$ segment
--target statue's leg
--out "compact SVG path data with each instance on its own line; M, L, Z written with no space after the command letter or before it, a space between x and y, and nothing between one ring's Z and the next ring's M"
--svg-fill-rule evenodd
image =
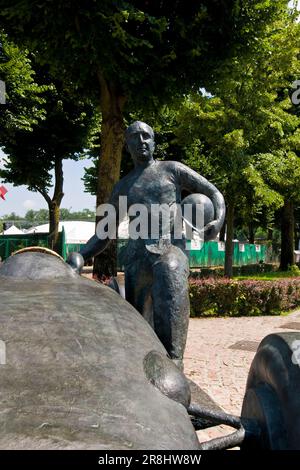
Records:
M137 259L126 266L125 267L125 286L126 300L138 310L153 328L153 310L151 293L152 281L152 272L151 265L144 256Z
M189 298L188 285L189 265L187 257L179 247L172 246L169 251L157 257L153 263L153 286L152 290L153 304L154 329L170 356L178 366L182 366L182 361L186 342L189 318Z

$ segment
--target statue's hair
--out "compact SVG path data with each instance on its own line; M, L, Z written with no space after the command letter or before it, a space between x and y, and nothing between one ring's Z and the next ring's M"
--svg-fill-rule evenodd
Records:
M129 126L128 127L125 132L125 139L127 140L129 135L135 130L140 128L142 126L146 126L152 137L153 139L154 137L154 132L152 128L147 124L141 121L135 121Z

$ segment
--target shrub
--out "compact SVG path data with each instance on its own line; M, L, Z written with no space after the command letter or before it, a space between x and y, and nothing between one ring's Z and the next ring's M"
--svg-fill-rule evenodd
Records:
M265 315L272 315L280 314L281 311L287 311L300 306L300 279L282 279L274 281L246 280L237 281L228 279L210 278L206 279L190 279L190 288L191 316L223 315L236 316Z
M289 270L288 271L294 276L300 276L300 269L297 264L296 264L289 266Z

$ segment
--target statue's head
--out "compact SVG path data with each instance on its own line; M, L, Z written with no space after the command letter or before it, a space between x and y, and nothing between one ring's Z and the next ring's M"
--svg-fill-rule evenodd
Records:
M147 163L153 159L153 155L155 146L153 129L144 122L136 121L128 127L125 134L126 144L127 148L131 155L134 161L135 165Z

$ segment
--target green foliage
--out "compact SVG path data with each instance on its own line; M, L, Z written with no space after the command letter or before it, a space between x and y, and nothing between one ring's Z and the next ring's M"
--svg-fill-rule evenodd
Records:
M0 173L3 179L16 185L26 184L29 190L38 191L45 197L52 184L51 170L55 168L56 164L64 159L77 159L86 153L86 149L92 145L93 137L96 128L96 114L93 106L81 100L76 96L69 93L63 88L60 82L54 81L43 95L44 99L45 114L44 119L33 125L31 131L21 129L14 132L14 139L5 143L3 147L9 159L4 168Z
M244 276L236 276L235 279L240 280L250 279L253 280L257 280L272 281L284 278L289 278L296 277L300 276L300 271L297 270L300 269L296 266L298 265L292 265L295 266L291 269L287 271L277 271L252 275Z
M275 315L285 311L297 308L300 304L300 279L283 279L271 282L260 280L243 280L239 281L235 280L215 279L211 279L201 280L190 280L190 296L192 316L222 315L239 316L262 315Z
M92 211L88 209L84 209L81 211L73 211L73 212L67 209L63 208L62 208L60 212L60 220L65 221L69 220L71 221L75 221L77 220L94 222L96 214L95 211Z
M285 198L299 202L299 114L290 101L289 90L293 81L298 78L300 73L299 54L300 27L291 14L282 14L281 18L273 22L262 31L260 38L245 55L241 54L238 48L235 56L230 56L215 75L214 80L208 83L207 89L187 96L178 111L176 135L178 141L184 149L187 164L207 177L224 193L226 202L235 208L235 223L242 227L245 233L253 233L258 224L270 229L274 222L274 212L282 206Z
M98 177L99 169L99 159L95 158L94 157L92 161L93 165L87 168L84 168L85 173L82 179L83 183L84 181L85 192L96 196L97 192Z
M234 264L233 269L233 276L237 279L254 279L263 277L263 278L274 275L276 279L278 265L273 263L256 263L254 264L247 264L239 266ZM213 277L217 277L219 278L224 277L224 267L213 267L201 267L201 271L193 271L189 274L191 279L200 279Z
M44 224L48 222L49 216L49 212L47 209L31 210L26 211L25 217L22 217L13 212L13 213L8 214L1 216L0 220L0 224L3 224L3 222L8 221L13 223L22 229ZM60 208L60 221L68 221L66 220L74 221L87 221L94 222L95 218L95 212L90 210L86 208L81 211L71 211L65 208Z
M12 213L1 216L1 220L4 221L17 221L22 219L22 217L21 217L14 212L12 212Z
M103 1L40 0L33 6L29 0L0 0L0 14L3 27L18 44L26 45L37 61L50 68L51 74L63 82L68 92L80 97L79 103L91 99L95 107L100 101L102 107L111 98L109 122L120 124L105 134L117 142L122 133L123 127L122 103L126 102L128 119L136 116L149 122L157 133L157 158L185 160L189 165L209 178L225 194L226 200L237 208L236 215L245 224L271 224L274 210L282 205L284 197L296 197L298 172L296 159L299 149L298 113L293 110L288 95L290 84L298 76L299 28L287 6L287 1L251 0L185 2L121 0L117 2ZM54 161L48 154L46 165L41 152L33 167L31 158L33 147L29 145L27 163L12 176L20 181L26 173L27 185L33 188L43 185L48 189L50 184L48 163ZM110 188L103 170L98 181L99 165L95 160L94 168L88 170L85 180L88 191L94 193L101 188ZM120 160L113 154L101 161L113 161L118 169ZM129 168L130 159L124 154L122 166L124 173ZM79 146L82 150L66 151L67 156L78 154L88 146ZM94 142L87 147L98 152L100 145ZM204 86L211 96L198 92L200 86ZM102 135L102 149L109 148ZM58 142L60 136L56 128L53 134ZM72 132L66 134L76 141ZM50 147L46 137L46 151ZM79 129L78 138L84 136Z
M15 131L22 130L32 131L32 126L36 124L45 117L45 112L44 108L45 100L43 93L47 90L47 86L36 83L36 75L32 67L28 51L24 51L8 40L7 36L2 32L0 27L0 79L6 83L6 104L0 105L0 147L7 141L14 138Z
M157 109L158 97L173 99L175 94L181 94L187 91L198 82L207 78L210 73L238 44L246 53L260 36L266 25L279 16L286 7L286 1L280 0L276 2L246 1L242 3L238 0L232 1L203 0L199 2L140 1L128 0L121 0L117 2L85 0L74 2L70 0L57 0L53 2L40 0L34 9L31 1L0 0L0 13L4 26L10 35L28 46L33 51L38 51L43 61L48 63L56 76L67 76L86 94L97 96L97 83L100 75L117 89L131 102L143 107L147 99L147 108L152 105Z
M41 209L37 211L31 209L26 212L25 216L25 220L29 222L30 226L42 224L48 222L49 215L49 211L46 209Z
M270 153L262 153L256 156L255 166L252 169L252 175L257 178L258 181L261 181L261 188L270 188L269 191L277 191L282 197L289 198L296 202L300 199L299 189L300 167L300 159L295 152L281 149Z
M293 276L300 276L300 268L296 265L290 265L287 274L289 274Z
M200 138L207 158L214 164L209 167L214 170L216 180L228 198L240 202L241 193L244 194L247 187L249 196L253 195L255 202L276 208L284 202L278 187L270 186L261 168L258 169L257 161L263 160L262 155L268 150L270 157L268 162L266 158L266 172L273 173L281 183L289 187L295 187L294 181L299 177L297 170L299 162L290 154L299 148L299 117L292 113L292 105L284 88L291 86L291 79L295 78L300 68L297 62L299 25L291 21L289 16L281 20L276 22L266 29L263 39L250 56L245 56L245 61L240 61L238 56L227 61L209 90L213 93L214 97L198 94L188 96L179 112L179 128L177 132L178 138L181 142L194 142ZM270 165L270 158L278 162ZM188 158L186 163L193 164ZM295 172L290 172L293 165ZM280 161L283 168L278 167ZM280 156L276 159L279 151Z
M95 211L90 211L92 210L86 208L81 211L71 211L66 208L60 208L60 221L74 221L78 220L94 222L95 218ZM48 210L44 209L36 210L29 210L25 215L25 220L29 222L33 225L37 225L49 222L48 221ZM10 216L5 216L8 217Z

